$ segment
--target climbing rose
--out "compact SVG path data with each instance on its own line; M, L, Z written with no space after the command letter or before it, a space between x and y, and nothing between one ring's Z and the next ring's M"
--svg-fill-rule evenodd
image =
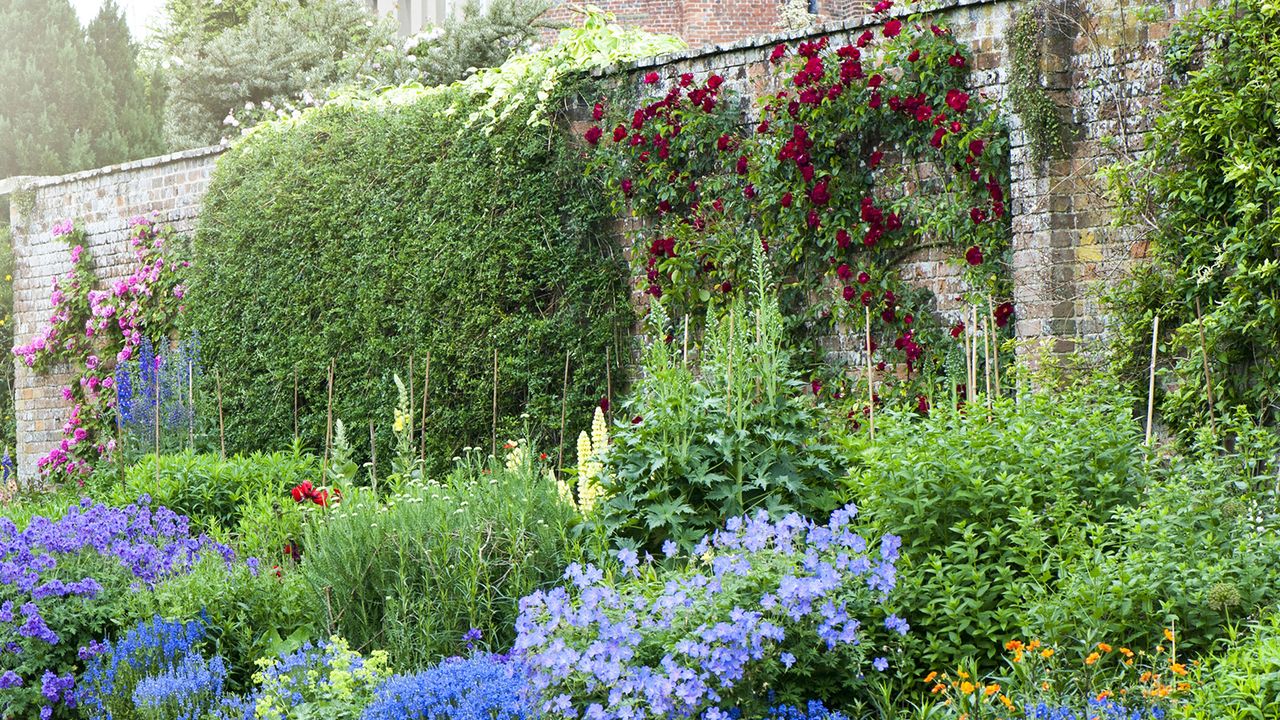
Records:
M851 237L848 231L844 229L839 229L836 234L837 245L841 249L847 249L851 243Z
M965 66L965 58L958 54L956 54L949 57L948 62L949 65L956 68L961 68Z
M884 29L884 36L891 38L896 37L901 32L902 22L896 18L886 23Z
M645 84L656 84L659 80L659 76L657 72L650 72L645 75L643 80Z
M849 280L854 273L848 264L843 263L838 266L836 273L837 277L843 281Z
M592 116L593 120L600 121L604 116L604 107L602 103L598 102L593 105Z
M950 330L950 334L952 338L958 338L964 333L965 329L965 324L962 322L957 322Z
M870 277L868 273L864 272L860 272L858 276L857 280L859 284L866 284L870 281Z
M969 148L970 153L976 157L980 156L983 152L985 148L985 142L980 139L970 141Z
M706 85L708 89L715 90L719 88L723 83L724 79L721 75L713 74L708 79Z
M945 102L952 110L958 113L963 113L967 110L970 97L967 93L954 89L947 91Z
M843 296L844 300L852 302L856 295L856 291L854 287L850 286L845 286L843 289Z
M770 57L770 61L775 64L781 61L784 57L787 51L787 46L784 44L779 44L773 48Z
M883 158L884 154L883 151L876 151L872 152L868 159L868 165L871 169L875 169L879 165Z
M781 198L781 205L785 208L790 208L792 204L793 197L791 192L785 192Z
M919 60L920 56L920 51L917 49L913 49L907 58L908 61L913 63Z
M593 146L598 144L603 134L602 130L598 127L592 126L584 133L584 137L587 142Z
M615 143L620 142L626 139L628 134L626 128L622 125L618 125L613 132L613 140Z
M984 260L983 255L979 247L975 246L970 247L966 252L965 257L966 261L969 265L974 266L982 264Z
M810 193L810 200L816 205L826 205L830 200L830 194L828 188L829 180L825 179L815 184Z

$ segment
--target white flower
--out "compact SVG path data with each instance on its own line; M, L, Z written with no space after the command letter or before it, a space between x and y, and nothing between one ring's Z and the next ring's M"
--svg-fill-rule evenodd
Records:
M247 111L253 111L256 107L254 102L250 101L245 103L244 109Z
M223 121L224 125L234 127L238 127L240 124L238 120L234 116L232 113L229 113Z

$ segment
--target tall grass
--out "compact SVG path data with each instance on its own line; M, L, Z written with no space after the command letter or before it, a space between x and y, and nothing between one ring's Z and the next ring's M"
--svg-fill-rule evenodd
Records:
M484 459L473 450L442 480L414 481L384 501L368 490L356 489L320 521L308 523L302 571L319 596L330 627L359 650L386 649L397 670L423 668L466 649L465 635L474 628L482 632L477 645L500 651L511 642L519 598L559 576L573 544L568 534L576 513L559 499L554 481L527 451L507 464Z

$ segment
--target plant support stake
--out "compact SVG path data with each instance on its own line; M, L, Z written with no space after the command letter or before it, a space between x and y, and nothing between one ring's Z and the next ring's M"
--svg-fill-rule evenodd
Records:
M369 423L370 444L371 450L370 473L372 490L375 497L377 493L376 453L376 444L374 423L371 419Z
M492 413L491 448L491 456L496 459L496 446L497 412L498 382L498 349L494 347L493 376Z
M1145 433L1145 445L1150 446L1152 437L1156 366L1157 346L1159 326L1159 317L1157 314L1153 319L1153 325L1150 358L1149 381Z
M867 377L868 387L869 429L870 439L874 442L875 432L874 385L874 370L872 360L870 306L864 306L865 314L865 345Z
M1213 387L1207 353L1207 346L1200 300L1196 297L1196 310L1199 329L1200 342L1202 347L1203 366L1205 377L1209 416L1211 430L1216 436L1216 428L1214 408Z

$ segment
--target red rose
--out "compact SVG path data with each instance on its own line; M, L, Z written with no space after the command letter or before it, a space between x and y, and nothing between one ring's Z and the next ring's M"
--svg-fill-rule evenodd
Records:
M594 121L599 121L603 119L604 113L604 107L602 103L598 102L593 105L592 117Z
M757 134L764 134L768 133L769 129L769 123L766 119L758 125L756 129Z
M876 73L869 78L867 83L868 87L875 89L881 86L884 78L880 73Z
M944 128L938 128L933 135L930 141L930 145L935 148L941 148L943 138L944 138L948 131Z
M821 380L815 379L811 381L811 391L815 396L820 394L822 389L822 385Z
M1005 327L1008 323L1014 311L1014 305L1010 302L1005 302L996 307L994 312L995 322L998 327Z
M792 204L793 197L791 192L785 192L781 198L781 203L782 207L786 208L790 208Z
M656 284L651 284L645 292L655 298L661 298L662 294L662 290L660 286Z
M839 229L836 234L836 238L837 244L840 249L847 249L851 243L851 237L848 231L844 229Z
M682 87L687 87L691 85L694 79L693 74L689 73L683 73L680 77L679 85Z
M726 294L730 292L732 288L730 281L726 280L720 284L719 288L721 292Z
M870 282L870 275L864 271L860 272L857 278L858 283L864 285Z
M889 38L896 37L901 32L902 26L902 22L897 19L892 19L885 24L884 31L884 36Z
M615 143L620 142L626 139L628 134L626 128L622 125L618 125L613 132L613 140Z
M598 404L602 412L608 414L610 407L610 401L608 396L602 396L599 401Z
M986 212L980 208L975 207L970 209L970 215L971 221L975 224L980 224L986 220Z
M843 289L842 294L845 301L852 302L856 295L856 291L854 287L850 286L845 286Z
M829 190L829 180L824 178L823 180L816 183L810 192L810 199L813 204L821 206L825 205L829 202L831 198Z
M919 60L920 56L920 51L917 49L913 49L907 58L908 61L913 63Z
M707 88L714 90L718 89L724 82L724 78L716 74L712 74L708 79L706 84Z
M594 146L598 144L604 132L598 126L591 126L584 134L584 138L589 144Z
M868 307L872 304L873 298L873 294L869 291L864 291L860 297L861 304Z
M930 405L927 397L923 395L917 395L917 405L916 410L920 415L929 415Z
M848 281L852 276L853 272L849 265L843 263L838 266L836 271L837 277L843 281Z
M985 142L980 139L970 141L969 148L970 153L975 157L981 156L981 155L985 149Z
M979 247L975 246L970 247L966 252L965 257L966 261L969 265L974 266L982 264L984 260L983 255Z
M958 113L962 113L966 112L970 98L968 94L956 89L952 89L947 91L945 102L951 109Z
M659 76L657 72L649 72L644 76L643 81L646 84L656 84L659 80Z
M880 107L881 103L881 98L878 92L872 92L869 100L868 105L871 109L876 109Z
M837 56L843 59L856 60L860 59L860 51L855 47L851 45L845 45L837 50Z
M731 148L733 144L732 138L727 134L722 134L717 140L717 149L720 151L725 151Z
M820 219L816 210L810 210L807 215L806 222L809 229L816 230L820 228Z
M856 41L857 47L862 48L866 47L872 40L874 36L870 30L863 32Z
M965 324L962 322L957 322L950 330L950 335L954 338L958 338L964 333L965 329Z
M743 191L744 197L749 200L755 198L757 194L756 190L752 184L747 184Z
M631 196L633 189L633 182L630 178L625 178L621 180L620 185L622 191L625 196Z
M873 169L877 167L883 159L884 153L879 150L872 152L868 159L868 166Z
M958 54L948 57L948 64L953 67L958 68L963 68L966 62L964 57Z
M735 169L738 175L745 175L748 171L748 158L745 156L740 156L737 161Z
M775 63L775 64L781 61L785 56L788 49L785 44L780 44L774 47L770 55L770 62Z

